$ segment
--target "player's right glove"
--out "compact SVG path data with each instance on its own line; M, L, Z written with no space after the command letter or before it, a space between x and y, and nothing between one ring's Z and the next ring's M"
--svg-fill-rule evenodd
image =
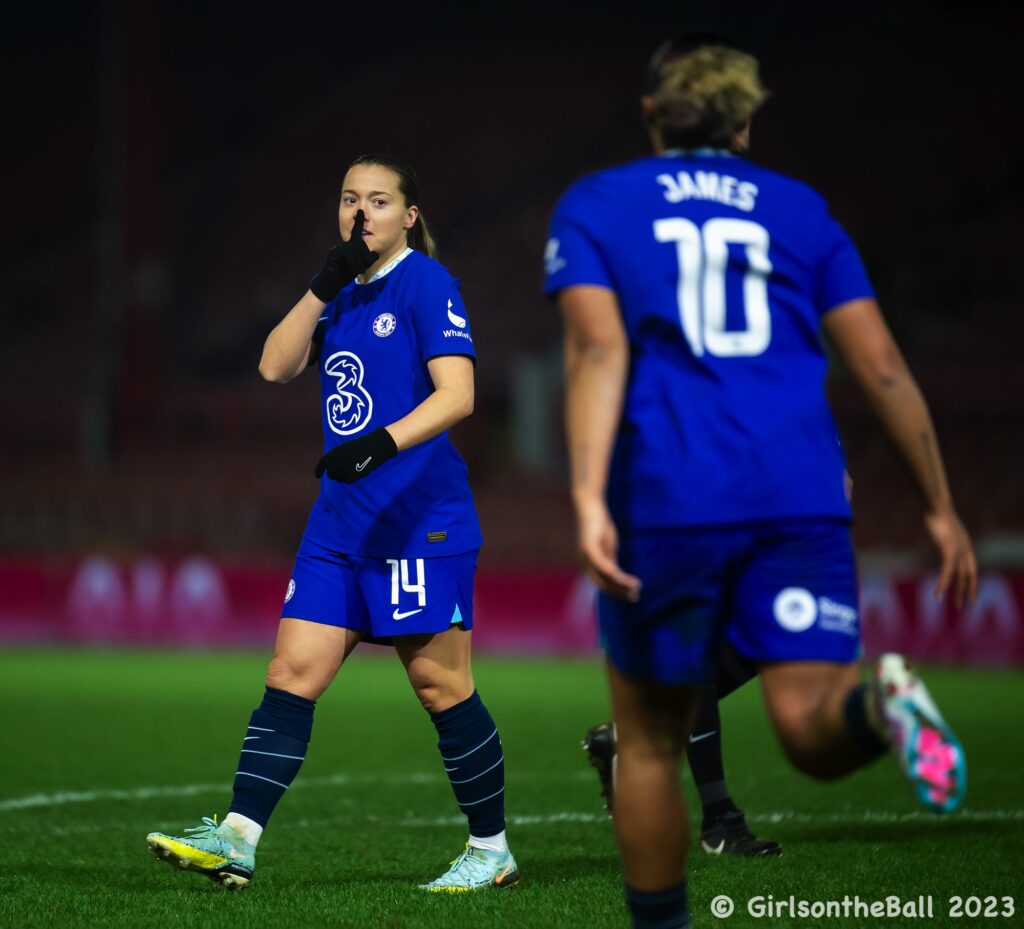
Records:
M310 282L309 289L316 297L325 303L330 303L343 288L374 263L379 257L378 253L368 248L362 235L366 217L361 209L356 214L351 236L348 240L342 240L329 250L322 269Z

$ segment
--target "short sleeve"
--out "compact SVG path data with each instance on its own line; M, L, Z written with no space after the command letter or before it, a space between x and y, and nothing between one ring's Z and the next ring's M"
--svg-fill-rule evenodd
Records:
M851 238L834 218L827 216L823 233L819 241L821 245L820 257L816 270L815 305L820 315L842 304L855 299L873 298L875 294L858 251Z
M453 278L440 266L423 277L412 307L414 323L419 339L421 358L425 362L432 358L447 355L462 355L477 359L471 330L458 279Z
M557 206L551 221L544 259L545 265L544 293L550 297L566 287L580 285L595 285L614 289L613 279L596 234L601 215L600 206L595 202L586 185L581 183L568 190Z

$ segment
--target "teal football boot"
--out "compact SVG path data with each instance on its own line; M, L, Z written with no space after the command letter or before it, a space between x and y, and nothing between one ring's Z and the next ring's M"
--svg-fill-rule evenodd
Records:
M520 874L515 860L510 851L498 852L472 847L467 844L466 849L452 862L450 868L442 875L429 883L418 885L421 890L437 893L459 893L494 887L504 888L513 886L520 880Z
M203 825L185 829L185 836L175 837L156 832L148 834L146 840L151 851L157 858L181 869L198 872L221 884L230 890L240 890L248 886L253 877L255 866L255 848L244 840L236 831L226 824L218 824L216 818L202 817Z

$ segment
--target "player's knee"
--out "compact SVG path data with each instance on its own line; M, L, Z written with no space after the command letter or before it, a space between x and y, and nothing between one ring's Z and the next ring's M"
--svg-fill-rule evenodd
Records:
M425 710L432 714L440 713L465 700L472 694L472 686L455 680L415 679L411 677L410 681L418 699Z
M293 692L299 692L315 689L315 670L311 663L298 660L291 656L275 654L268 667L266 677L267 686L277 689Z
M616 750L620 760L626 758L638 764L671 765L680 765L686 746L686 734L681 732L666 732L651 736L645 734L625 737L620 733L617 743Z
M844 770L837 767L830 756L829 746L820 736L819 730L814 724L813 714L801 711L800 707L794 707L787 713L776 712L773 716L776 732L785 755L793 767L802 774L820 781L831 781L843 776Z
M784 753L791 764L797 771L815 780L826 782L836 780L842 777L845 772L836 768L824 754L819 746L810 743L805 739L798 737L787 738L781 735L780 739Z

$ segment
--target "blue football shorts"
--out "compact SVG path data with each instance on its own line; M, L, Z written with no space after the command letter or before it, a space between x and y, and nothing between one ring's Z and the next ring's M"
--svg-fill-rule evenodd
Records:
M613 665L625 674L671 684L700 684L711 678L723 635L745 657L758 662L801 661L853 662L860 654L860 630L855 562L848 523L841 521L804 519L726 527L641 531L624 534L619 552L621 567L639 577L644 585L638 603L628 603L600 593L597 599L601 642Z
M426 558L387 558L350 555L331 550L305 536L298 551L280 617L301 619L361 631L367 640L387 640L395 636L442 632L454 625L469 630L473 623L473 588L478 552Z

